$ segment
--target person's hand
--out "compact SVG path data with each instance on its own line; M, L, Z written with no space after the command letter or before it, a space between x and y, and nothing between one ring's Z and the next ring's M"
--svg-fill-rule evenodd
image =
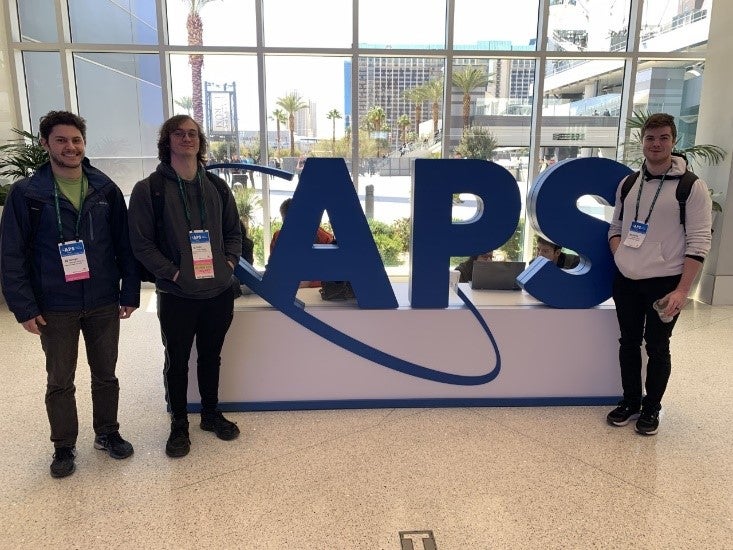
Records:
M30 333L37 335L41 335L38 325L46 326L46 322L42 315L37 316L21 323L24 329Z
M665 316L670 317L676 316L684 306L687 300L687 294L682 290L676 289L661 299L662 301L667 300L667 306L664 312L663 312Z
M120 306L119 311L119 317L120 319L124 319L129 318L132 314L137 308L136 307L128 306Z

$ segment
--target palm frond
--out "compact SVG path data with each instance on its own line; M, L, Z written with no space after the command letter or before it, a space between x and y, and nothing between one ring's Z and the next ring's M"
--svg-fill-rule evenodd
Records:
M707 144L700 144L681 150L687 157L691 165L693 162L709 165L717 165L726 157L726 151L717 145Z
M9 177L15 180L30 176L36 169L48 160L48 155L40 143L40 137L24 130L13 128L12 131L21 137L11 140L0 146L0 175Z

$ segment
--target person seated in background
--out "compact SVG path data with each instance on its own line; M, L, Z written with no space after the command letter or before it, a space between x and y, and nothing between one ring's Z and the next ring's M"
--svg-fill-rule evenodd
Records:
M554 243L539 236L537 236L537 243L536 248L538 257L540 256L544 257L553 262L557 266L563 269L570 269L574 268L578 265L580 260L579 256L562 252L562 247Z
M480 255L473 255L453 269L460 272L459 282L471 282L472 278L474 262L484 262L493 261L493 255L494 251L491 250Z
M334 244L334 236L323 228L319 227L316 233L314 244ZM292 202L292 198L287 198L280 206L280 214L284 223L286 214ZM303 281L300 285L301 288L317 288L321 286L321 281ZM270 245L270 254L274 249L275 244L280 233L280 229L274 232Z

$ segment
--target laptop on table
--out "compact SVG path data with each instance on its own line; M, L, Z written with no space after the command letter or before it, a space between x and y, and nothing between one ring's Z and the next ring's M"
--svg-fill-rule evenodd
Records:
M521 290L516 281L517 276L524 271L526 266L524 262L509 261L491 261L485 262L475 261L473 265L471 288L475 290Z

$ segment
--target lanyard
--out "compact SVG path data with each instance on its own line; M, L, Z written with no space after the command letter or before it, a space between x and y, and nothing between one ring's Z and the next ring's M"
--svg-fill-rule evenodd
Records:
M672 164L665 172L662 176L659 185L651 203L648 214L644 222L645 225L648 224L651 214L661 190L662 186L667 175L672 166ZM642 193L643 187L645 181L645 177L646 176L642 175L636 202L636 206L635 215L634 221L638 221L640 202L640 198Z
M199 209L202 229L205 229L206 219L206 213L204 192L201 175L201 170L197 170L197 178L199 189ZM189 231L193 230L192 229L191 215L186 194L184 187L183 182L178 174L176 174L178 183L179 195L183 204Z
M57 226L59 234L59 242L63 242L64 240L63 228L61 218L59 199L59 194L58 183L54 180L54 199L57 222ZM82 173L82 179L80 183L80 192L79 207L75 227L75 240L78 241L80 232L79 230L84 198L84 183L83 185L84 176Z

